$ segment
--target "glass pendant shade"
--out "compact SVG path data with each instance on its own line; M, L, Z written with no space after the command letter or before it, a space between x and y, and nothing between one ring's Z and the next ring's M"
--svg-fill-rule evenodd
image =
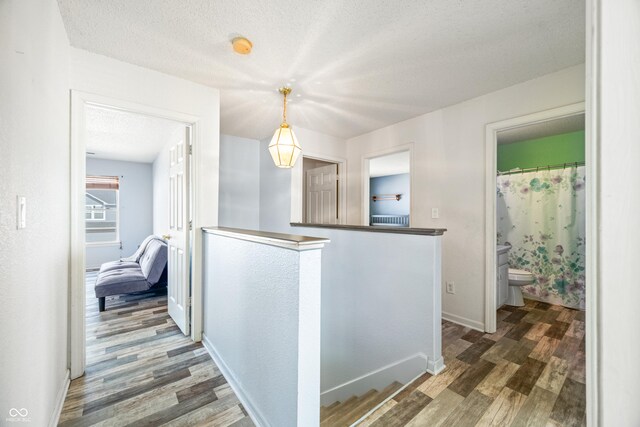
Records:
M277 167L282 168L292 168L299 156L302 150L293 130L287 123L282 123L280 127L275 132L268 148L274 162Z

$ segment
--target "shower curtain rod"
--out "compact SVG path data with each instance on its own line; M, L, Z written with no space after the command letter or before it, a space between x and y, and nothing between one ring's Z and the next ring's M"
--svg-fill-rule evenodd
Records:
M568 167L572 167L585 166L585 162L573 162L569 163L564 163L560 164L543 166L527 168L522 169L518 168L513 169L505 172L497 171L498 176L502 175L521 174L529 172L536 172L542 170L548 170L563 169Z

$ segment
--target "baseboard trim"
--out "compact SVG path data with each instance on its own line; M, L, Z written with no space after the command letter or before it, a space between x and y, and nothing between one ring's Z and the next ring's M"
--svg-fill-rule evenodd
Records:
M428 359L427 367L426 371L431 374L433 375L437 375L438 374L444 370L446 366L445 366L443 357L441 357L436 360L434 360Z
M482 332L485 332L484 323L473 320L460 316L444 312L442 312L442 318L445 320Z
M58 425L61 414L64 404L70 383L70 372L67 368L63 381L56 397L56 404L53 412L50 418L49 427L54 427Z
M202 341L205 348L211 357L246 410L249 416L257 427L267 427L270 425L258 409L252 403L247 393L237 380L233 373L223 360L207 336L203 332L202 337Z
M325 406L337 401L341 401L354 395L358 396L372 389L376 389L380 390L395 381L405 384L410 383L411 379L422 374L427 370L428 364L428 357L422 353L419 353L394 362L324 391L320 395L321 401L321 405Z

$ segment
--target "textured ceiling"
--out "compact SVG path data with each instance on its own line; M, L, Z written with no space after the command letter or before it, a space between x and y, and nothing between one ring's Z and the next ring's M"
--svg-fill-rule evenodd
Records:
M392 175L410 173L410 151L405 151L371 159L369 163L369 173L370 177L375 177Z
M280 122L281 99L276 87L289 82L294 89L289 118L292 124L343 138L351 137L505 87L584 62L585 40L585 0L405 0L401 1L365 0L286 1L224 0L58 0L70 41L73 46L221 89L221 128L223 133L253 138L263 138L271 134ZM229 40L238 34L248 37L255 45L252 55L242 56L232 52Z
M498 132L497 137L498 144L504 144L546 137L571 132L581 131L585 130L585 114L579 114L558 119L550 120L538 123Z
M86 127L86 150L89 157L107 159L149 163L153 162L163 147L167 144L172 133L185 126L184 124L164 119L126 112L112 109L97 107L87 107L85 119Z

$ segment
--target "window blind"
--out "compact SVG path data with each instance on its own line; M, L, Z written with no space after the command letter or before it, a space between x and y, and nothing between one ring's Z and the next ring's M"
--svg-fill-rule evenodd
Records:
M86 188L89 189L115 190L119 190L119 177L115 176L92 176L88 175L86 178Z

